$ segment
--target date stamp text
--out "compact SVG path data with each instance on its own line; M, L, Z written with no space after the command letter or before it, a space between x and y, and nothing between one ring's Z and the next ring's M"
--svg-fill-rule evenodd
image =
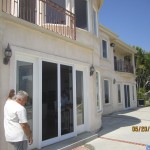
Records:
M149 132L150 130L150 126L132 126L132 132Z

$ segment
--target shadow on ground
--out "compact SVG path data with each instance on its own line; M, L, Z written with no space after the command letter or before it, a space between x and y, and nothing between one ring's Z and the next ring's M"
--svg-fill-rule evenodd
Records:
M99 136L101 136L111 132L118 129L122 127L131 126L135 125L140 123L142 121L139 119L134 117L128 116L126 114L131 112L136 110L126 110L128 111L123 111L115 113L108 115L103 116L102 119L102 127L99 132L98 135Z

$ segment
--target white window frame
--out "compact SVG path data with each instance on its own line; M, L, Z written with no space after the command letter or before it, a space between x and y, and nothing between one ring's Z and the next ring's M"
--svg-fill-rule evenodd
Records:
M89 4L89 0L85 0L87 3L87 8L86 6L87 10L87 13L86 11L87 15L87 19L86 17L87 21L87 29L82 29L84 30L85 30L89 31L90 27L89 28L90 17L90 13L89 12L90 8ZM75 14L75 0L73 0L74 6L74 11L73 11ZM79 28L81 29L83 28Z
M104 39L102 39L102 56L104 59L108 59L108 41ZM103 41L107 42L106 43L106 57L104 57L104 52L103 45Z
M104 81L104 86L103 84L104 88L104 103L107 104L105 105L110 104L110 81L108 79L104 79L103 83ZM105 96L105 81L109 82L108 83L108 103L106 103Z

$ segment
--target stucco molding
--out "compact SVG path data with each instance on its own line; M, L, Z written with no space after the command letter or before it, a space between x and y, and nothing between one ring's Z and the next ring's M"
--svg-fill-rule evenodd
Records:
M107 28L100 24L99 27L100 32L102 32L109 36L110 42L114 42L115 43L117 47L121 47L122 48L126 51L130 52L131 53L137 53L137 50L134 48L130 46L121 40L120 41L119 36Z
M104 1L105 0L97 0L98 8L100 9L101 8Z
M62 40L66 41L66 42L74 44L85 48L89 50L93 51L93 48L92 47L88 47L90 46L85 44L77 40L73 40L69 38L58 34L54 32L41 27L35 24L33 24L24 20L21 19L8 14L3 12L0 12L0 19L4 19L6 21L18 24L36 31L40 32L44 34L46 34L50 36L53 36Z

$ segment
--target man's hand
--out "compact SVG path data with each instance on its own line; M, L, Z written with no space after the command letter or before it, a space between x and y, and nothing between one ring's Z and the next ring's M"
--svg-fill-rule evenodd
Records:
M28 137L28 140L30 146L33 142L33 140L32 135L31 137Z
M32 134L30 129L30 125L29 127L28 123L20 123L21 126L28 139L29 144L31 145L33 142Z

